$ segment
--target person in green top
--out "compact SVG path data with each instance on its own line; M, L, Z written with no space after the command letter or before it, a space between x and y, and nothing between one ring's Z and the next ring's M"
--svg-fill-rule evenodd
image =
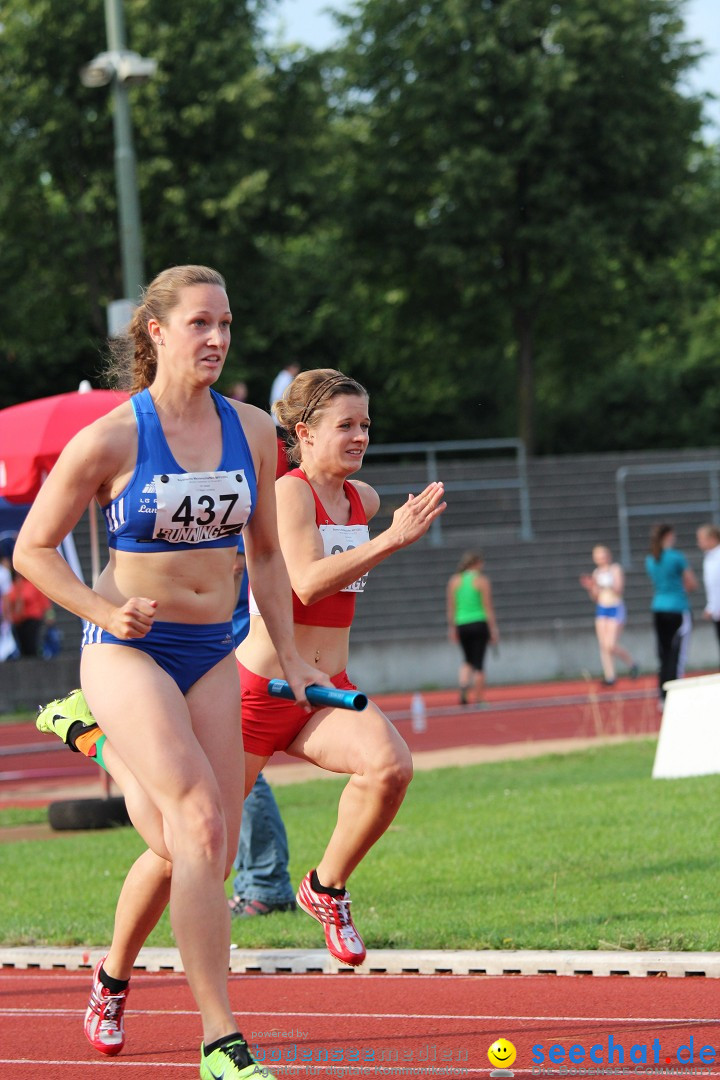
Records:
M484 561L482 554L476 551L469 551L462 556L456 572L450 578L446 589L448 631L450 640L460 644L464 656L459 671L460 704L469 704L471 692L476 706L482 703L485 685L484 660L488 643L497 643L499 639L490 580L483 571Z

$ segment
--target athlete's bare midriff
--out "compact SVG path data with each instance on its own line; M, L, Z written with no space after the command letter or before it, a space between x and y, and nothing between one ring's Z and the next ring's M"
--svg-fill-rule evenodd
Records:
M597 601L597 605L605 607L612 607L616 606L622 602L622 597L613 589L609 587L603 587L598 590Z
M305 662L331 676L345 670L348 662L350 628L320 627L294 624L295 643L299 654ZM250 632L236 651L237 658L245 668L264 678L283 678L283 672L263 619L259 616L250 616Z
M157 601L156 620L163 621L204 624L222 622L230 619L236 603L236 586L232 571L237 548L233 546L202 551L188 550L140 554L111 550L109 562L99 577L94 590L115 605L121 606L131 597L144 597Z

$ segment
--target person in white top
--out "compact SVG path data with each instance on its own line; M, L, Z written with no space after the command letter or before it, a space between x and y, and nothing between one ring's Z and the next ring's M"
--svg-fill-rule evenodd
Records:
M289 434L281 424L274 410L273 406L282 399L285 392L299 373L302 366L296 361L290 361L285 366L276 376L271 387L269 402L270 408L276 428L277 454L277 460L276 477L278 478L286 473L290 467L287 446Z
M632 677L638 677L638 668L633 658L618 642L625 623L626 613L623 601L624 583L624 573L621 565L612 561L612 553L606 545L597 545L593 548L592 556L595 567L592 573L580 576L580 582L595 603L595 623L602 668L604 685L611 686L616 682L614 658L618 657L628 666Z
M269 399L269 404L271 411L273 405L282 398L285 391L301 369L301 365L296 361L289 361L276 376L272 384ZM273 417L276 427L280 427L280 423L276 415L273 412Z
M703 618L713 621L718 639L720 645L720 527L710 523L699 526L696 533L698 547L703 553L703 579L706 599L706 603L703 613Z

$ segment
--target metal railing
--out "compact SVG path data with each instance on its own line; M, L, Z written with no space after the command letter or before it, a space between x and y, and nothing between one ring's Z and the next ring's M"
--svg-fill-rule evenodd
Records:
M516 490L518 494L520 525L519 535L522 540L531 541L533 537L527 470L527 457L524 443L518 439L489 439L369 445L365 455L383 456L415 454L425 456L426 477L424 486L439 479L438 455L444 453L462 453L473 451L512 450L515 456L516 473L514 477L480 480L460 480L445 482L446 491ZM389 494L408 493L408 484L373 484L380 495ZM441 516L433 522L429 532L429 539L432 546L442 546Z
M700 462L694 463L659 464L627 466L619 467L616 472L616 484L621 564L627 569L631 569L632 557L630 535L630 519L634 517L661 517L684 513L700 513L709 514L715 523L720 522L720 462ZM692 474L708 474L709 495L707 499L699 501L652 503L644 503L633 506L628 503L626 483L629 476L646 475L687 475Z

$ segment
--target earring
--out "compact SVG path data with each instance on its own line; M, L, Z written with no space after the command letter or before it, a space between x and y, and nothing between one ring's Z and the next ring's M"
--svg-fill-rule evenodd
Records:
M161 337L159 340L159 344L160 346L164 346L165 345L164 338Z

